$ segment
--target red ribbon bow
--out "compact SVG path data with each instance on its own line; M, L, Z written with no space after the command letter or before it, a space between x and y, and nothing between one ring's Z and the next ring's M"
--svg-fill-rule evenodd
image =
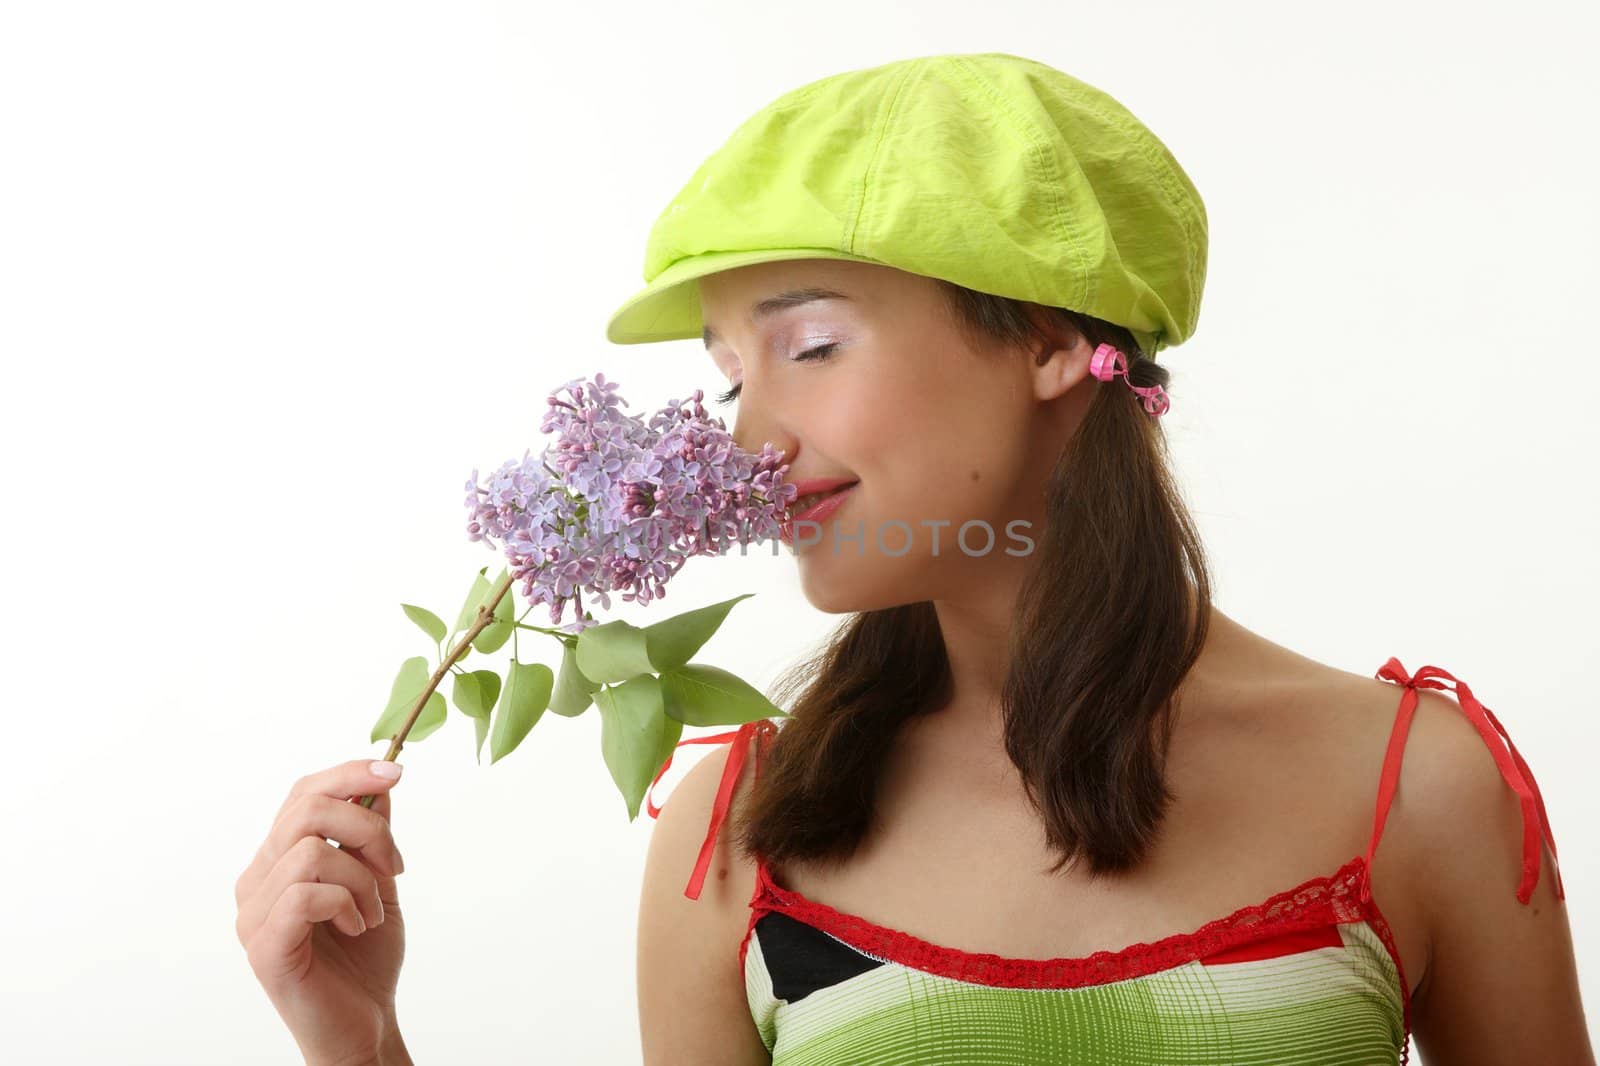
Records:
M1529 903L1541 868L1540 838L1550 847L1555 873L1558 898L1565 899L1557 852L1543 800L1533 775L1498 718L1473 695L1468 685L1441 668L1429 665L1409 676L1397 657L1391 657L1375 676L1397 682L1405 687L1399 712L1407 721L1417 705L1419 689L1453 690L1461 709L1489 748L1500 773L1518 797L1524 821L1522 876L1517 893L1518 902ZM1386 756L1373 839L1365 858L1370 869L1373 850L1398 781L1398 774L1389 772L1391 761L1397 768L1399 752L1392 749ZM1504 741L1504 747L1495 740L1496 732Z
M709 826L693 871L684 894L691 899L698 899L714 852L716 837L727 815L751 738L759 731L767 731L773 727L769 719L759 719L742 725L736 730L682 740L674 748L693 743L717 743L726 740L735 740L734 747L730 751L718 789ZM646 806L651 818L658 818L660 811L651 798L655 785L671 766L672 753L668 757L647 791Z

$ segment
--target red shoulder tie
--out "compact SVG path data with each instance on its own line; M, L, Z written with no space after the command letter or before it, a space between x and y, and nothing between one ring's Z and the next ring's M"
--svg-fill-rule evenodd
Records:
M681 740L674 748L693 743L716 743L728 740L736 741L729 754L717 792L707 832L695 866L685 891L687 898L698 900L713 853L717 835L727 815L751 738L759 731L771 726L770 720L760 719L744 724L732 731ZM654 786L671 766L672 758L670 754L647 791L646 808L652 818L658 818L660 811L651 798Z
M1541 868L1540 838L1550 847L1559 899L1565 898L1553 834L1536 780L1506 731L1493 712L1479 702L1467 685L1442 668L1429 665L1420 668L1415 675L1408 675L1397 657L1391 657L1375 676L1404 685L1399 716L1407 724L1418 700L1418 689L1453 690L1461 709L1489 748L1500 773L1519 799L1524 823L1522 878L1516 894L1520 903L1529 903ZM1397 784L1401 750L1404 740L1404 726L1400 726L1386 751L1373 836L1366 855L1368 868ZM1504 747L1494 739L1496 732L1504 741Z

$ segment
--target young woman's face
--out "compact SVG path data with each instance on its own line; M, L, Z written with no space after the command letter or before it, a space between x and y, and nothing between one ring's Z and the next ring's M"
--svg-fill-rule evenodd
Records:
M734 438L743 449L758 453L765 441L787 453L789 481L832 477L859 481L821 528L798 526L794 547L808 600L827 612L861 611L973 593L988 578L1026 562L1042 532L1044 483L1069 427L1090 390L1070 388L1086 374L1090 348L1078 338L1040 367L1024 351L976 350L958 327L935 280L889 267L845 261L810 259L751 265L698 280L709 355L724 378L738 389ZM757 314L758 303L805 289L841 293Z

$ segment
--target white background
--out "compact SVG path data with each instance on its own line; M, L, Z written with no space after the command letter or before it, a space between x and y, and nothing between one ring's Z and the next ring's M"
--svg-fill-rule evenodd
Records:
M414 601L453 619L473 571L499 557L464 538L463 481L535 446L546 389L598 369L619 380L634 411L724 385L696 341L617 348L602 337L607 315L638 288L648 227L693 170L741 120L784 91L831 73L934 52L1011 51L1048 62L1114 94L1168 144L1206 198L1213 244L1198 334L1160 357L1175 375L1166 426L1217 569L1220 606L1252 629L1323 662L1371 674L1390 656L1454 671L1500 716L1540 779L1560 849L1586 1002L1600 1005L1600 869L1595 800L1596 511L1594 26L1577 3L1343 5L936 3L403 4L277 3L8 4L0 21L0 350L4 359L6 741L1 755L7 871L0 879L0 1058L27 1063L290 1063L297 1053L234 940L232 886L297 776L385 748L365 742L401 658L432 652L397 604ZM473 762L471 724L454 712L446 728L406 752L394 823L410 867L399 883L411 930L399 1014L418 1063L637 1062L634 942L638 885L652 820L630 822L598 755L599 718L546 718L519 751L493 767ZM764 687L838 621L805 604L788 556L691 562L661 606L617 614L639 621L755 590L701 655ZM656 798L711 749L687 746ZM524 660L554 662L542 638L520 642Z

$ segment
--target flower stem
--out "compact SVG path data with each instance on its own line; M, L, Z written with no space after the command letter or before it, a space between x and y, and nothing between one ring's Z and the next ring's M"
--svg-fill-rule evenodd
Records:
M559 630L543 627L520 622L515 623L517 628L541 632L563 639L563 643L574 635Z
M431 696L453 665L468 653L476 636L495 621L494 614L499 602L509 591L516 577L509 572L502 581L479 607L476 619L433 673L404 723L391 740L389 749L383 757L383 761L393 761L402 749L404 741ZM368 795L361 798L361 805L370 809L377 796Z

